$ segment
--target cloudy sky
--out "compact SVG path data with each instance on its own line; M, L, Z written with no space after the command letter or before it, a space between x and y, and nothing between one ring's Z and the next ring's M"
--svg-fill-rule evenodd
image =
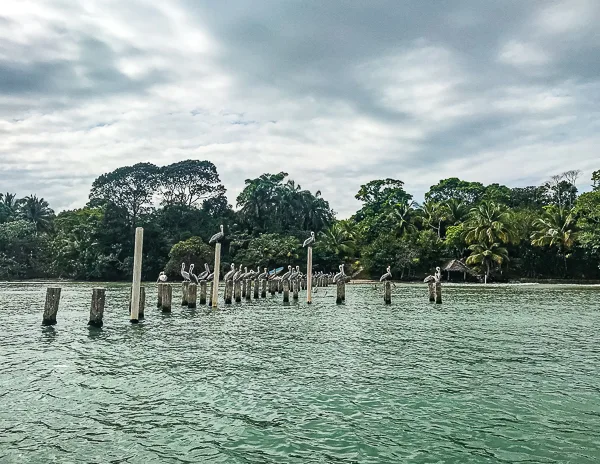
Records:
M354 195L361 184L376 178L391 177L403 180L418 201L438 179L452 176L518 187L538 183L566 169L582 169L581 188L587 189L592 171L600 168L600 1L495 1L306 1L88 0L8 1L0 11L0 190L44 196L56 210L83 206L94 177L123 165L147 160L161 165L188 158L205 159L215 162L233 204L247 177L284 170L304 188L319 189L342 218L358 207Z

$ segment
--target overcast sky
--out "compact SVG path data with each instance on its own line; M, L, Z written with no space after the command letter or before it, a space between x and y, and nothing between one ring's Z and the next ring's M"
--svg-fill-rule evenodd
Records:
M591 172L600 168L600 1L441 1L196 1L122 1L24 0L5 3L0 11L0 190L44 196L56 210L84 206L92 181L99 175L124 165L147 161L162 165L187 158L208 159L216 164L232 205L246 180L266 172L285 171L304 188L319 189L342 218L359 207L354 197L361 183L390 176L404 181L417 200L439 179L451 176L518 187L542 182L551 175L570 169L582 169L581 189L589 188Z

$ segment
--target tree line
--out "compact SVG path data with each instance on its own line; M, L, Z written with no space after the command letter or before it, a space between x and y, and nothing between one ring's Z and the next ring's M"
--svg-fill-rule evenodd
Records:
M390 264L395 278L419 279L453 258L463 260L478 275L493 280L524 278L600 279L600 171L593 172L593 190L579 195L577 184L580 171L569 171L552 177L542 185L513 188L497 184L486 185L454 178L445 179L430 188L423 203L417 204L400 179L376 179L361 186L355 197L363 206L349 219L339 220L319 191L313 193L297 184L284 172L268 173L245 181L245 188L236 199L236 209L229 205L215 165L209 161L187 160L161 167L148 162L122 167L98 177L92 184L86 207L55 214L46 200L33 195L18 199L13 193L0 194L0 279L63 278L86 280L123 280L131 278L134 230L138 225L145 228L143 278L153 280L162 269L176 277L182 261L195 263L197 268L212 262L212 250L206 242L222 223L226 226L222 262L224 269L232 262L263 267L305 264L305 253L300 244L312 230L318 235L313 257L316 270L330 271L345 262L347 273L361 272L366 276L378 276Z

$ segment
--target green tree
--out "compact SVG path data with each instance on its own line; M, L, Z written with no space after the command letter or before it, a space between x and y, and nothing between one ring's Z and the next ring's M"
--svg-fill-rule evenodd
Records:
M204 268L204 264L212 262L213 253L212 248L199 237L190 237L189 239L176 243L171 249L169 253L169 260L166 266L165 272L169 275L174 276L179 275L182 263L186 263L186 267L189 268L189 264L194 264L196 269L201 273Z
M339 221L330 226L329 228L321 232L316 246L318 250L323 250L335 256L339 262L345 262L354 255L356 245L356 241L353 233L349 231L349 228L347 224L348 221Z
M472 182L464 181L454 177L442 180L438 184L431 186L429 191L425 195L425 200L428 202L441 203L453 198L458 199L468 204L472 204L478 202L483 196L485 192L485 188L483 184L479 182Z
M54 211L49 206L47 201L34 195L31 195L24 198L19 204L19 211L22 217L27 220L32 222L38 232L48 232L51 228L54 217Z
M474 243L468 247L471 252L470 256L466 259L466 264L480 266L485 272L486 282L489 280L493 266L496 265L500 267L504 262L508 261L508 250L498 242L490 243L486 240L479 243Z
M466 242L470 244L475 244L484 242L490 245L497 242L502 243L508 243L514 239L514 234L511 225L511 220L510 215L506 207L488 201L484 201L472 208L470 214L470 218L466 225L467 232L465 238Z
M446 218L447 209L440 204L429 200L419 207L419 213L420 221L424 227L434 230L439 238L441 238L442 232L442 226Z
M236 263L241 263L253 266L267 267L271 269L279 266L300 264L300 259L301 245L296 237L277 234L265 234L252 238L249 242L247 248L237 250L231 259Z
M454 226L458 225L467 220L469 213L469 208L467 204L463 201L457 198L451 198L443 203L441 206L442 210L441 214L449 225Z
M535 221L534 225L536 230L531 237L532 244L536 246L541 246L556 247L558 255L563 259L565 276L568 273L567 260L569 256L569 252L575 244L577 234L575 217L571 211L566 209L555 206L550 206L545 208L543 215Z
M17 219L19 209L20 201L15 194L8 193L4 194L0 194L0 223L5 223Z
M159 179L163 205L180 205L190 207L194 205L198 205L204 200L225 195L226 189L221 183L215 165L209 161L191 160L186 160L162 167L159 171Z

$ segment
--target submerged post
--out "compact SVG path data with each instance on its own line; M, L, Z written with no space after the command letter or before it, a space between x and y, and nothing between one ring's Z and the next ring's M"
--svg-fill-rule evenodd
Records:
M157 286L157 308L161 308L162 306L162 293L164 284L162 283L158 283Z
M188 304L188 289L190 282L186 281L185 281L183 282L182 283L182 295L181 306L187 306Z
M337 289L336 304L342 304L345 300L345 282L343 278L340 278L337 282Z
M429 281L428 284L429 301L431 302L435 302L435 284L433 281Z
M233 285L233 280L230 279L225 281L225 285L224 296L225 304L230 304L232 303Z
M211 306L215 309L218 305L218 291L220 272L220 263L221 247L221 243L217 242L215 246L215 256L214 271L214 275L212 291L212 297Z
M162 312L169 313L171 312L172 300L172 286L169 284L163 284L162 307Z
M307 253L307 304L312 304L312 294L311 296L312 290L312 246L308 246Z
M187 293L188 299L187 297L188 308L192 309L196 308L197 304L197 284L191 282L188 286Z
M207 283L206 281L202 281L200 284L200 299L199 303L202 305L205 305L206 303L207 289Z
M91 304L90 315L89 319L88 326L97 327L103 327L103 315L105 304L105 288L94 288L92 292L92 299Z
M438 304L442 304L442 291L441 280L440 282L439 280L435 282L435 303Z
M139 318L140 285L141 281L142 255L143 245L143 240L144 228L138 227L135 231L135 244L134 253L133 276L133 280L131 298L131 305L130 322L137 323Z
M384 303L387 304L391 304L391 281L387 280L384 283Z
M47 289L42 325L46 326L53 325L57 324L56 317L58 310L61 292L61 288L57 287L49 287Z
M288 281L287 279L282 282L283 292L283 302L285 303L289 303L289 279Z

